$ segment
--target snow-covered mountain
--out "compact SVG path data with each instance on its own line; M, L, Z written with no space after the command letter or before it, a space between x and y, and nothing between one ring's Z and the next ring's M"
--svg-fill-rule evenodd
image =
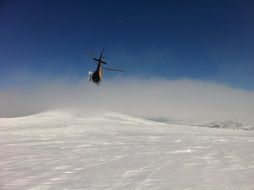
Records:
M222 123L205 124L209 127L163 123L130 116L120 113L105 111L86 111L54 110L28 116L16 118L0 118L0 190L52 190L67 189L71 190L98 189L145 189L196 189L236 189L253 189L254 167L254 130L230 130L224 129L238 126L245 128L244 124L226 122ZM217 126L222 129L212 128Z
M205 127L218 128L225 129L242 130L254 130L254 124L249 122L237 120L229 120L225 121L216 121L200 124L199 126Z

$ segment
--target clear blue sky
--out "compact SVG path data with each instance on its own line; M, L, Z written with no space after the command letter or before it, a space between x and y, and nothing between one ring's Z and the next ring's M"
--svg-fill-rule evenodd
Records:
M74 80L86 77L88 71L95 66L89 59L88 49L92 49L98 52L105 44L106 48L105 57L111 67L124 68L129 71L122 76L162 77L170 79L187 78L202 80L210 80L245 89L254 89L254 1L250 0L205 0L133 1L106 1L86 0L82 1L60 0L0 0L0 87L13 85L17 83L34 84L34 77L50 80L68 76ZM112 73L106 73L105 77L113 77Z

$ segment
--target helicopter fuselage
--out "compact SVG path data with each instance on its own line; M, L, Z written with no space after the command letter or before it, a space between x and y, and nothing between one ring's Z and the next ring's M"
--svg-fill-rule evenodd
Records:
M92 80L95 84L99 85L101 81L102 77L102 72L101 63L99 60L96 70L91 74L92 75L88 77L90 77L89 80Z

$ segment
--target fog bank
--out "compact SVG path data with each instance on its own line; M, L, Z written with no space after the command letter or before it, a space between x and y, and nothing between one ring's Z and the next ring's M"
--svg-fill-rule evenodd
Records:
M66 83L64 81L56 81L41 85L30 89L16 88L11 88L0 91L0 117L11 117L22 116L52 109L73 108L83 110L92 110L97 109L102 110L115 111L136 116L148 118L170 120L186 120L190 121L207 120L235 120L254 121L254 92L231 88L212 82L206 82L190 80L186 79L180 80L152 79L115 78L113 79L104 81L99 87L84 80L74 84Z

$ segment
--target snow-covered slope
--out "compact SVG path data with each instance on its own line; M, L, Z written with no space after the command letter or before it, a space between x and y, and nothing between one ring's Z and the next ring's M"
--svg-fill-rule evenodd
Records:
M57 190L68 189L72 190L97 189L142 189L146 190L165 189L237 189L254 189L254 131L230 130L184 125L167 124L129 116L120 113L100 111L81 112L62 110L55 110L25 117L0 119L0 190Z

